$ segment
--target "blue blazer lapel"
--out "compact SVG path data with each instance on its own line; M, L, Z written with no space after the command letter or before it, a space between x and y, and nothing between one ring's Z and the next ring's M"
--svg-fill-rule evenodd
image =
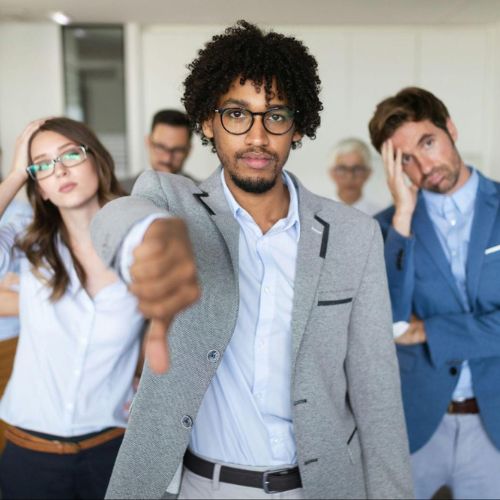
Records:
M423 246L429 254L435 263L438 269L456 296L460 303L463 303L453 275L450 266L431 220L428 214L424 198L420 193L412 222L412 228L419 244Z
M466 265L467 287L467 292L470 304L472 305L476 299L480 273L484 257L484 252L488 245L492 229L497 217L499 205L499 200L497 191L493 183L479 173L479 182L477 195L475 203L474 217L471 232Z

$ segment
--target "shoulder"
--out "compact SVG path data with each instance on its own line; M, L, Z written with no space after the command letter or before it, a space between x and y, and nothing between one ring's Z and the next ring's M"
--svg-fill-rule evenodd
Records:
M299 200L299 211L301 215L301 219L309 214L321 224L328 225L329 229L334 237L344 242L370 241L375 233L378 229L378 225L373 218L357 209L325 197L314 194L308 190L294 178L294 182L297 188Z

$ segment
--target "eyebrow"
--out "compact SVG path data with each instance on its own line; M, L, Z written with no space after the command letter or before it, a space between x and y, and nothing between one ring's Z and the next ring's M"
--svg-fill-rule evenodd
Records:
M69 146L75 146L76 144L72 142L69 142L57 148L59 152L60 151L64 149ZM36 161L36 160L41 158L48 157L48 155L46 154L41 154L39 155L38 155L33 158L32 157L32 161Z
M422 136L419 140L417 144L420 146L420 145L428 139L434 136L434 134L427 133L427 134L422 135Z
M248 101L237 99L231 98L226 100L222 103L221 107L225 107L229 105L235 105L239 107L247 108L251 105ZM266 109L278 108L283 107L287 107L286 103L274 104L270 103L266 105Z

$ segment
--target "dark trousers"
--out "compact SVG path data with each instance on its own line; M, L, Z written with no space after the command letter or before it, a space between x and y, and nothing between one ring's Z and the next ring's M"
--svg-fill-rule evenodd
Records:
M0 490L3 499L103 499L106 491L116 457L123 438L119 437L106 443L73 455L60 455L29 450L8 442L0 460Z

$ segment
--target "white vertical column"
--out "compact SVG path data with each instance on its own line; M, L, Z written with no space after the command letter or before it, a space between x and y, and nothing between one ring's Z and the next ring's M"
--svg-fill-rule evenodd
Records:
M125 89L126 123L127 163L127 169L130 175L136 174L142 171L147 165L145 158L144 145L144 126L143 122L144 110L143 80L142 57L142 27L136 23L129 23L124 26L125 72Z

